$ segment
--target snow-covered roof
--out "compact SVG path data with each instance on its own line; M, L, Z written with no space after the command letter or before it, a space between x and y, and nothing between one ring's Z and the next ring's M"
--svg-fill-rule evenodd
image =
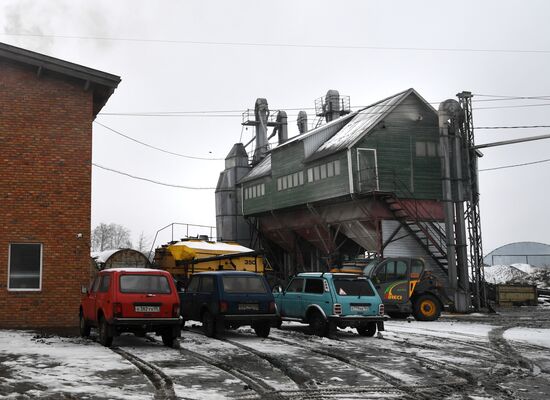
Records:
M98 264L105 264L114 254L125 251L133 252L141 254L144 258L147 258L144 254L136 250L129 248L121 248L117 249L111 249L98 252L91 252L91 258Z
M406 90L372 104L358 111L351 121L344 126L334 135L320 146L306 161L311 161L351 147L359 140L373 129L396 107L411 94L415 95L431 109L436 112L431 105L424 100L413 88Z
M254 250L237 244L233 244L221 242L210 242L198 240L185 240L174 244L171 246L185 246L191 248L195 250L220 251L226 252L228 253L232 252L236 253L247 252L253 252Z
M110 250L106 250L99 252L91 252L91 258L93 258L96 262L97 263L106 263L109 258L114 254L122 250L123 249L112 249Z
M240 183L248 181L265 176L270 175L271 173L271 153L270 153L262 160L244 177L240 181Z
M113 268L105 269L105 271L126 272L133 272L131 273L140 272L162 272L164 273L165 271L157 269L147 268L138 268L126 267L122 267L120 268Z

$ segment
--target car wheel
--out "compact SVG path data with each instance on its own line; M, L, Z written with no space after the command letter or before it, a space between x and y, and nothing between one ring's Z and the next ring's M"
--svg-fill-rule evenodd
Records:
M314 312L310 317L309 320L309 324L310 330L313 335L316 335L322 337L326 335L327 331L327 322L323 316L318 312Z
M270 323L262 322L263 323L258 323L252 326L255 332L258 337L266 338L269 336L270 330Z
M109 325L108 324L106 320L102 317L101 318L99 324L99 341L102 345L106 347L110 347L111 346L113 341L113 337L110 333Z
M388 312L387 315L389 316L393 319L406 319L408 316L409 318L410 313L402 312Z
M80 321L79 325L80 335L82 337L88 337L90 336L91 328L87 323L83 315L81 313L80 316Z
M174 347L175 339L176 339L173 335L173 333L171 329L161 333L163 334L161 335L163 344L168 347Z
M209 311L205 311L203 315L202 321L204 334L208 337L215 337L216 335L216 322L214 317Z
M357 328L358 333L362 336L371 337L376 333L376 323L374 322L370 322Z
M416 320L423 321L433 321L438 319L441 313L441 304L437 298L431 295L427 294L420 297L414 301L413 306L413 315Z

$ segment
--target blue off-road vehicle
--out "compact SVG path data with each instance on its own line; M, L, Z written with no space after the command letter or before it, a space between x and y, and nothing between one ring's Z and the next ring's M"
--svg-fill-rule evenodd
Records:
M297 321L309 324L312 333L319 336L330 336L334 334L337 327L343 328L348 327L356 328L359 334L365 336L373 336L377 330L384 331L384 306L380 297L371 282L367 277L343 273L301 273L292 278L285 291L279 286L274 289L274 296L278 312L282 321Z
M180 293L181 313L183 320L193 320L202 322L204 333L211 338L223 332L224 328L236 328L242 325L251 325L258 337L268 337L271 326L278 321L275 306L274 299L269 286L264 276L256 273L239 271L214 271L193 274L185 291Z

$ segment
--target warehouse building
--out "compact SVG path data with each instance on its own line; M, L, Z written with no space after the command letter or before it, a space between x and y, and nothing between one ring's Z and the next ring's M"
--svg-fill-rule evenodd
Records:
M119 84L120 77L16 47L0 43L0 141L2 152L0 165L0 328L15 327L49 328L78 326L78 308L81 296L81 287L89 284L90 258L92 122Z
M487 265L498 265L523 264L529 264L538 267L550 267L550 245L536 242L516 242L507 244L496 249L491 252L484 257L484 263Z

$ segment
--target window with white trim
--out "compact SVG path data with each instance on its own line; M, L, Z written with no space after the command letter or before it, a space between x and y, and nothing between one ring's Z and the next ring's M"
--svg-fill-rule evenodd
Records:
M280 191L289 189L300 186L304 184L304 171L300 171L294 173L277 178L277 190Z
M314 167L308 168L307 172L308 178L308 182L312 182L340 175L341 172L340 167L340 160L336 160L331 162Z
M9 278L8 287L9 290L41 290L42 264L42 244L16 243L9 244L9 265L8 274Z
M260 197L265 195L265 184L263 183L261 184L255 185L244 189L245 195L245 200Z

